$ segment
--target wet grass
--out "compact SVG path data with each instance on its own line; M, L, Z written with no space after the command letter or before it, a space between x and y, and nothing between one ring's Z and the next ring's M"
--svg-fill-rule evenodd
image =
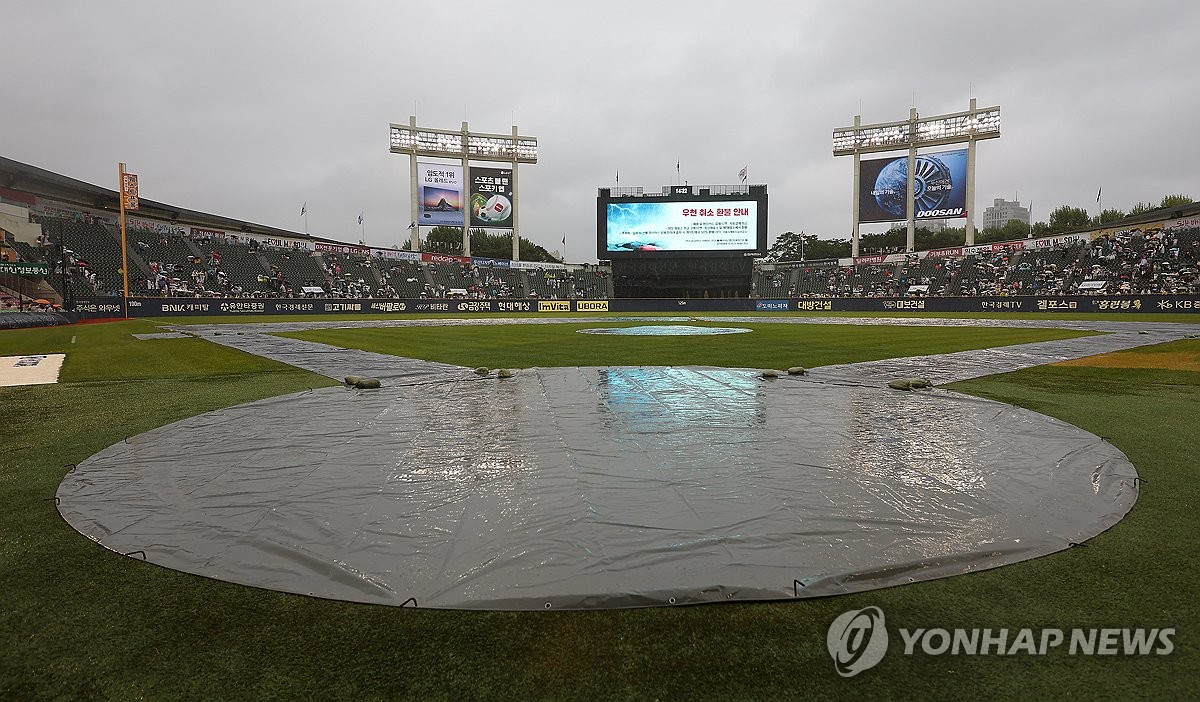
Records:
M1072 330L1018 328L754 324L736 323L727 326L752 329L750 333L703 336L620 336L576 333L582 329L645 326L639 322L599 322L579 324L380 328L343 328L280 333L284 336L376 352L472 367L519 368L539 366L680 365L681 358L691 365L755 368L815 367L828 364L960 351L1091 335ZM714 322L688 322L689 326L721 327L726 325Z
M1200 546L1192 537L1200 494L1195 461L1195 418L1200 412L1200 372L1043 367L956 384L955 389L1032 407L1106 436L1129 455L1147 482L1128 518L1079 549L972 575L841 597L778 603L597 612L521 613L431 611L333 602L249 588L191 576L115 555L76 533L60 519L50 499L68 466L131 434L206 410L330 383L324 378L193 339L135 342L127 334L155 330L146 321L0 333L0 355L65 351L68 355L60 385L0 389L0 422L5 435L0 490L0 699L595 699L972 698L1196 699L1200 678L1195 578ZM1065 650L1043 657L904 656L898 639L880 665L850 680L837 677L825 648L826 629L838 613L869 605L880 606L893 627L1176 627L1175 650L1169 657L1069 656ZM653 352L675 365L708 363L707 337ZM756 351L766 367L792 364L804 345L778 343ZM512 350L528 356L522 365L553 365L558 349L531 345ZM504 347L505 329L492 329L491 346ZM646 362L640 352L608 361Z

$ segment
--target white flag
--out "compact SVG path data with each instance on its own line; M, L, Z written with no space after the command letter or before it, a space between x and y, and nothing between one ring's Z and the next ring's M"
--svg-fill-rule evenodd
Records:
M741 182L746 182L748 175L748 166L744 166L739 172L739 177Z

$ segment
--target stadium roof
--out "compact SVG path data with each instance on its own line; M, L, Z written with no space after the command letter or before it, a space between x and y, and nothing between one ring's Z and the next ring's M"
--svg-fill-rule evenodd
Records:
M0 187L27 192L77 206L117 213L119 209L117 190L99 186L0 156ZM197 211L147 199L140 198L139 216L168 220L173 223L209 227L242 232L343 244L343 242L213 214Z

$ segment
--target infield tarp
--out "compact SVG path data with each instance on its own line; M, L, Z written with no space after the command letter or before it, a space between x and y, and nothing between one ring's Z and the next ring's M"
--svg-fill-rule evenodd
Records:
M463 369L437 364L407 366L380 390L323 389L255 402L186 419L113 445L80 464L59 486L60 512L74 528L105 546L170 568L243 584L328 598L419 607L533 610L607 608L806 597L852 592L975 571L1058 551L1096 535L1119 520L1136 501L1135 471L1123 454L1096 436L1051 418L1014 407L939 390L910 393L852 382L845 371L768 380L751 370L641 367L530 369L509 380L479 379Z

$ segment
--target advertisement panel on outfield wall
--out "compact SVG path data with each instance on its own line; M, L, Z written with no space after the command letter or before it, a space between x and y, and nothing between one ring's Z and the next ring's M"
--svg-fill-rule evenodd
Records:
M916 219L937 219L966 217L966 173L967 149L920 155L915 158L914 179L914 206ZM861 223L907 221L907 183L908 171L907 156L895 158L863 160L860 166L859 218Z
M778 312L978 312L989 313L1044 312L1122 312L1131 314L1165 312L1200 313L1200 295L1172 295L1098 296L1077 295L1058 297L1033 296L958 298L923 297L897 298L703 299L519 300L409 299L375 300L353 299L263 299L129 298L129 315L135 317L218 315L337 314L352 313L375 314L435 313L440 312L478 314L524 312ZM123 315L121 298L77 299L74 311L84 318L109 318Z
M516 206L513 187L513 172L511 168L472 167L470 171L470 191L471 227L512 229L513 225L513 211Z
M463 226L463 170L461 165L448 165L417 162L418 182L419 224L423 226Z

